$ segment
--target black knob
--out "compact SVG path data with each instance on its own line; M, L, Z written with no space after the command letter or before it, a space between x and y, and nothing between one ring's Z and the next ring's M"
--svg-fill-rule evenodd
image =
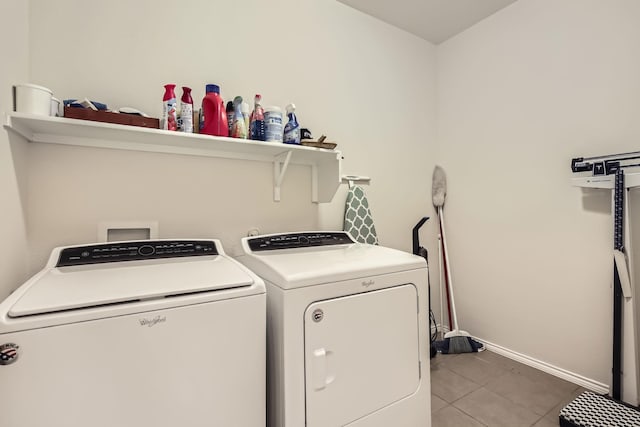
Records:
M143 245L138 249L138 253L141 255L145 256L154 254L155 252L155 248L149 245Z

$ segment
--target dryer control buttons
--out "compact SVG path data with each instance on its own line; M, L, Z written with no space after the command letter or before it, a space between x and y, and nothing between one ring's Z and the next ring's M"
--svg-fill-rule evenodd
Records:
M15 362L18 358L19 354L18 349L19 351L19 346L13 343L8 343L0 345L0 365L9 365Z
M301 233L293 233L262 236L248 239L247 241L250 248L253 252L284 249L301 248L320 246L326 246L352 244L356 242L345 232L303 232Z
M318 322L322 321L324 314L322 310L321 309L317 309L313 311L312 316L313 321L317 323Z

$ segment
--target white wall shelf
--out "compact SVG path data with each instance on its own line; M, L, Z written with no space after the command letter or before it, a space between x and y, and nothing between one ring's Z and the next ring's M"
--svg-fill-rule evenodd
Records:
M196 134L190 134L146 128L66 118L41 116L21 113L11 113L6 116L5 128L22 136L30 142L48 143L88 147L224 158L228 159L260 161L274 163L274 201L280 201L280 187L289 163L310 166L312 175L311 198L313 202L330 202L339 187L341 180L341 155L340 151L303 146L264 142Z

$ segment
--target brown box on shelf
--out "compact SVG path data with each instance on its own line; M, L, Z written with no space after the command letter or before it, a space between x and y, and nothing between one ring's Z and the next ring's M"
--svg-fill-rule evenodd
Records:
M117 113L105 111L95 111L91 109L64 106L64 117L78 119L110 123L159 129L159 119L123 113Z

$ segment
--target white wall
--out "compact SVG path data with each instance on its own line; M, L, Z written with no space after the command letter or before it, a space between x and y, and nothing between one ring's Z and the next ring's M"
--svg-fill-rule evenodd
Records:
M451 260L461 326L475 335L506 348L603 383L609 383L610 345L611 220L608 194L569 186L571 157L637 150L640 127L640 4L635 0L520 0L437 48L332 0L291 0L231 2L101 2L32 0L3 2L2 33L13 42L5 46L0 86L4 87L0 109L7 112L9 85L26 80L52 88L58 98L90 97L115 107L129 105L158 115L163 83L193 86L195 99L201 99L205 83L220 83L225 97L262 93L267 104L297 103L302 125L337 142L344 155L343 172L372 176L372 186L366 187L382 244L410 250L410 230L422 215L434 216L430 198L431 176L436 157L448 173L446 212ZM331 204L310 203L308 169L293 166L284 181L282 203L272 202L270 164L32 144L26 146L0 132L1 237L14 248L1 254L0 298L43 264L52 246L95 241L98 221L159 220L161 237L215 236L233 251L248 228L257 227L264 232L341 227L345 188L340 189ZM422 234L436 264L435 221L430 221ZM24 263L28 230L31 265Z
M0 252L0 301L21 283L27 277L27 248L24 206L18 186L25 187L25 177L20 166L26 157L23 144L15 144L13 135L10 140L9 135L0 129L0 233L2 244ZM3 0L0 6L0 34L5 42L2 49L4 58L0 67L0 112L12 110L12 100L11 85L28 81L28 3L20 0Z
M585 191L571 186L570 158L638 150L640 125L640 3L635 0L520 0L437 48L438 133L438 158L448 173L448 194L445 206L454 282L461 326L477 336L511 350L608 385L611 366L611 327L612 225L609 194L605 191Z
M195 101L202 99L205 83L218 83L226 100L238 94L251 98L258 91L266 104L284 105L295 101L302 125L337 142L344 156L343 172L372 176L372 184L366 188L381 244L407 250L411 248L411 228L424 215L433 215L428 188L435 144L435 46L332 0L292 0L228 2L111 1L105 2L31 0L29 22L31 82L51 88L57 98L87 97L116 107L129 105L158 116L165 82L193 87ZM286 175L280 204L272 201L272 165L263 163L29 144L27 204L31 255L30 272L40 269L53 246L95 241L99 221L159 220L160 237L214 236L222 239L228 251L235 252L240 238L253 226L267 232L341 228L346 185L338 191L331 204L319 205L310 202L310 171L304 167L291 167Z

